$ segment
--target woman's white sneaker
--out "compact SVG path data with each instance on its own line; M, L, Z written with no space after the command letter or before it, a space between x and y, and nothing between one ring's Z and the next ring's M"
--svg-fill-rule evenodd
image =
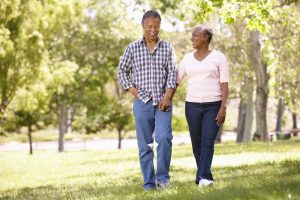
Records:
M206 179L201 179L199 182L198 187L200 188L208 186L213 185L213 181Z

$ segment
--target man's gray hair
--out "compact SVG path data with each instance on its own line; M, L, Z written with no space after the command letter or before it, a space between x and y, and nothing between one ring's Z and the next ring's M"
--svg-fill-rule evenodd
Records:
M142 20L142 25L144 23L145 19L150 18L150 17L157 18L161 21L161 17L159 13L158 12L153 10L150 10L145 13L144 14Z

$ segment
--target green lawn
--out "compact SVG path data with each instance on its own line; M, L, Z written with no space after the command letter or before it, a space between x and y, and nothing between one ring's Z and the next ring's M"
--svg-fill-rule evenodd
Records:
M109 138L116 138L118 137L117 133L116 133L109 131L103 131L103 132L96 134L82 134L74 132L74 133L65 135L65 140L68 141L76 139L88 139ZM42 130L36 131L32 133L33 142L57 141L59 136L58 130L54 129L49 129L47 130ZM12 142L16 142L27 143L28 141L28 136L26 132L24 132L19 134L17 133L8 133L4 136L0 136L0 144L3 143L1 144ZM135 133L136 132L132 131L125 135L127 139L128 138L132 138L135 137Z
M26 153L6 152L0 152L0 199L128 199L254 199L300 199L300 142L298 137L288 141L268 143L255 143L244 145L229 143L216 145L213 167L213 171L215 178L215 183L213 187L199 189L194 183L195 166L190 145L178 146L173 147L173 155L170 175L173 189L149 191L142 190L142 181L136 149L107 151L75 151L60 153L49 151L36 152L32 157Z
M75 132L71 134L66 134L65 136L65 140L67 141L79 139L87 140L91 139L108 138L113 138L117 139L119 137L118 136L117 132L110 131L106 130L96 134L82 134ZM59 136L58 131L59 130L54 129L50 129L48 130L40 130L32 133L33 142L57 141ZM28 143L28 136L26 132L22 132L24 133L7 133L3 136L0 135L0 144L3 144L11 142L15 142ZM134 138L137 136L136 135L135 131L131 131L126 133L124 138ZM173 132L173 136L184 135L182 134L186 135L189 133L185 132L186 133L180 132Z

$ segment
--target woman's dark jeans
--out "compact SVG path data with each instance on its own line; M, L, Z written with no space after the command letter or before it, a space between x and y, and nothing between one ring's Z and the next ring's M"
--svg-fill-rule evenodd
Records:
M185 112L190 134L192 143L193 151L197 166L196 183L197 185L201 179L207 179L213 181L213 177L211 171L211 167L214 151L214 144L219 128L219 127L216 123L217 114L221 106L221 101L216 102L198 103L186 102L185 107Z

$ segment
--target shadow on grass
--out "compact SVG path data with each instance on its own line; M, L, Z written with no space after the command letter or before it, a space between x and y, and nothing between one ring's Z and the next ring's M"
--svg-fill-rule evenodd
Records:
M274 152L272 153L279 152L277 153L286 152L298 152L300 151L300 147L299 143L300 139L294 139L285 141L265 142L254 142L246 144L239 144L231 142L227 143L222 143L215 145L215 151L214 155L220 155L237 154L247 152L252 152L256 153L261 152ZM180 147L181 148L175 147L173 149L173 154L176 155L176 159L177 158L193 157L193 153L190 145L184 145Z
M215 178L215 186L202 189L198 189L191 177L194 177L195 170L176 167L172 167L171 171L172 175L172 189L148 191L144 192L141 186L141 174L136 174L130 176L126 176L118 180L108 180L104 183L99 182L92 182L85 184L64 185L62 180L62 185L51 185L34 188L24 187L20 189L7 190L0 194L1 199L93 199L290 199L300 199L300 161L294 160L286 160L279 162L266 162L253 165L244 165L236 167L232 167L214 168Z

